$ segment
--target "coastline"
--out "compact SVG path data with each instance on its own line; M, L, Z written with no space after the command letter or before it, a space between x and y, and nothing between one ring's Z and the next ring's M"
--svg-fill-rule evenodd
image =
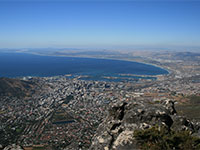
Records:
M15 52L18 53L23 53L36 55L43 56L61 57L66 57L81 58L87 58L100 59L115 60L127 61L132 62L140 63L156 67L161 69L167 71L167 74L150 75L147 76L160 76L167 75L171 75L173 71L168 68L155 64L146 62L141 60L141 61L136 60L132 60L124 58L125 59L115 58L104 57L100 57L96 56L98 57L89 56L81 55L77 56L67 55L59 55L43 54L31 52ZM141 76L143 75L135 74L131 74L137 76Z
M151 63L145 62L145 58L141 57L141 60L140 58L136 60L124 57L125 58L114 58L98 56L78 55L80 56L63 55L58 55L46 54L42 54L35 52L23 52L15 51L15 53L24 54L35 55L42 56L55 57L76 58L84 58L108 60L114 60L130 62L144 64L142 65L147 65L155 67L164 71L166 71L165 72L158 74L141 74L121 73L117 74L122 77L116 77L119 78L123 78L123 76L127 76L129 78L134 78L132 77L141 78L155 78L155 80L161 80L165 79L171 75L172 75L173 72L169 70L169 69L159 65ZM52 75L42 76L38 75L34 76L28 75L30 76L21 76L11 77L14 78L33 77L50 77L57 76L57 75ZM151 59L147 59L147 61L151 61ZM62 76L63 75L59 75L58 76ZM63 74L64 76L66 75L64 74Z

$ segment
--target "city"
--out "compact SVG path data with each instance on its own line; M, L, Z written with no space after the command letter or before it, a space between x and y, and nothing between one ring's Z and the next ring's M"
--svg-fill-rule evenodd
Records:
M141 101L149 101L149 103L162 103L166 100L173 100L178 105L183 104L189 100L188 96L194 95L199 96L200 86L199 74L198 69L193 67L193 71L188 71L191 67L185 67L183 62L179 64L168 66L169 74L157 76L157 80L144 79L136 81L111 82L101 81L81 80L79 76L70 79L68 75L64 76L46 77L25 77L20 80L31 82L35 84L35 87L30 94L23 97L1 96L0 106L1 134L1 147L13 143L20 145L26 150L39 148L44 149L87 149L90 147L92 139L99 125L105 117L110 104L121 101L131 102L137 99ZM196 60L191 63L198 67ZM184 64L188 65L188 61ZM180 65L183 69L179 69ZM165 64L163 62L162 68Z

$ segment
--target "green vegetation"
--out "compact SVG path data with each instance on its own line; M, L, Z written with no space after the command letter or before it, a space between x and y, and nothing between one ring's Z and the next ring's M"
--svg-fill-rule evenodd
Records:
M137 130L134 132L134 136L137 141L139 145L142 150L170 150L174 149L185 150L200 150L200 138L193 136L188 132L190 131L168 131L168 129L162 126L162 127L155 126L153 127L148 129L142 130Z
M46 149L45 145L44 147L33 147L33 150L45 150Z
M0 115L4 114L5 112L4 111L0 111Z
M70 95L66 97L64 103L64 104L68 104L73 98L74 100L74 96L72 95Z
M199 104L200 106L200 96L194 95L187 97L190 99L190 103L193 104Z
M187 103L181 104L176 105L176 109L179 114L182 115L186 116L188 118L194 119L200 121L199 112L200 114L200 96L192 95L193 96L189 96L187 97L189 101Z
M58 111L54 112L52 119L52 122L66 121L74 120L73 119L73 117L69 114L68 113L63 111L64 110L56 110Z
M22 129L18 128L17 130L16 128L16 133L20 134L22 131Z

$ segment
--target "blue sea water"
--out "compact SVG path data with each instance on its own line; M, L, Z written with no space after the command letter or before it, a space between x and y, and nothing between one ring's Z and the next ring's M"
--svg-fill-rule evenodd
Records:
M4 53L0 52L0 77L12 77L35 76L43 77L50 76L55 76L68 74L77 75L89 75L91 79L101 80L103 76L110 76L115 77L120 75L118 74L125 74L148 75L152 75L165 74L169 73L166 70L150 65L134 62L118 60L101 59L89 58L62 57L52 56L42 56L30 54L20 53Z

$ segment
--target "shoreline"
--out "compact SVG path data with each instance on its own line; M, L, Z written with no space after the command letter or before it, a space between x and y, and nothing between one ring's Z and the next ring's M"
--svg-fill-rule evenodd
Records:
M87 58L100 59L115 60L127 61L132 62L140 63L156 67L161 69L167 71L167 74L150 75L146 75L148 76L160 76L167 75L171 75L172 71L173 70L169 70L169 69L162 66L156 65L158 64L148 63L143 61L131 60L125 58L123 59L117 58L101 57L84 56L79 56L81 55L77 56L65 55L56 55L42 54L30 52L14 52L17 53L23 53L35 55L42 56L58 57L66 57L81 58ZM141 76L143 75L137 74L132 74L135 75ZM146 76L145 74L144 76Z
M156 67L167 72L167 73L152 75L136 74L125 74L123 75L132 77L134 76L143 78L144 77L148 77L152 78L150 77L156 78L156 80L160 80L159 79L172 74L172 70L171 72L169 69L162 66L156 65L158 64L148 63L147 62L140 60L132 60L124 58L120 59L121 58L114 58L104 57L100 57L96 56L98 57L86 56L73 56L67 55L69 56L63 55L57 55L43 54L31 52L16 52L15 50L15 53L19 53L26 54L42 56L57 57L64 57L68 58L66 57L77 58L86 58L97 59L112 60L125 61L130 62L139 63L151 66ZM50 75L44 76L30 76L32 75L26 76L20 76L12 77L10 78L15 78L32 77L48 77L61 76L65 76L65 74L63 75L56 75L50 76L52 75L48 76ZM119 73L119 75L121 75L124 73Z

